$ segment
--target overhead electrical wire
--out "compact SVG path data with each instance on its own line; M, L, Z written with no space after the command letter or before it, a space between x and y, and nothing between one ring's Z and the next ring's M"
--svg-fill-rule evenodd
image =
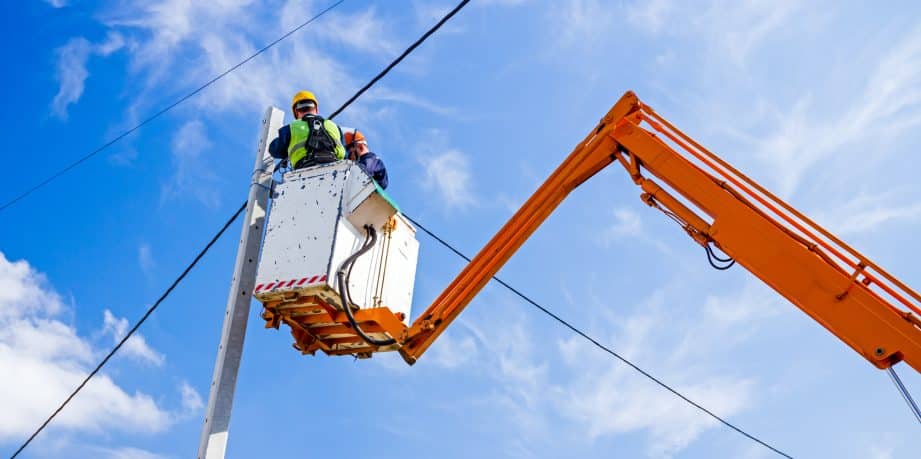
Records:
M42 424L12 455L11 459L15 458L55 417L102 368L149 317L196 265L221 236L246 208L245 202L225 223L193 260L156 301L95 368Z
M348 100L338 109L331 114L328 118L332 119L347 107L388 73L406 57L465 6L469 3L469 0L464 0L460 2L437 23L411 45L399 56Z
M754 436L694 401L635 364L612 349L598 341L583 331L549 310L496 276L491 278L531 305L602 350L621 361L644 376L694 407L751 440L786 458L792 459L792 457ZM471 259L453 246L441 238L414 219L404 213L403 215L424 232L448 249L469 263Z
M122 339L87 377L35 432L22 444L9 459L14 459L51 421L101 369L170 293L206 253L229 226L246 208L247 202L243 202L240 207L191 263ZM430 36L470 1L464 0L453 9L381 72L338 109L333 114L338 114L354 102L358 96L366 91L378 81ZM226 72L169 107L138 125L133 130L138 129L144 124L187 99L202 89L254 57L342 3L345 0L340 0L306 22L291 31ZM95 152L60 172L57 176L65 172L104 148L131 133L129 131L102 147ZM54 176L40 185L1 207L0 211L57 177Z
M338 1L289 31L280 37L255 52L243 60L229 68L184 96L98 147L80 158L54 173L42 181L26 190L0 206L0 213L24 198L55 180L142 127L196 95L208 87L290 36L313 22L341 4L346 0L338 0Z

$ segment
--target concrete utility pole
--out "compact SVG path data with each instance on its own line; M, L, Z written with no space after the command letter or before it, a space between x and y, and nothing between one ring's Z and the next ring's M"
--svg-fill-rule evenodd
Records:
M227 303L220 345L218 351L197 459L224 459L228 437L228 430L237 376L241 359L247 323L255 280L258 257L272 176L272 159L268 152L269 143L277 136L277 130L283 125L284 111L269 106L262 121L262 126L244 221L235 264L234 273Z

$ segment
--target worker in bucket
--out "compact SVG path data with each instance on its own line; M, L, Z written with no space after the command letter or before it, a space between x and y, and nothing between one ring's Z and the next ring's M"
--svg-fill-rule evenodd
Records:
M292 100L291 109L295 120L279 129L277 138L270 144L269 151L272 157L283 160L293 169L298 169L315 165L329 163L344 159L345 155L344 139L341 130L333 121L325 119L319 115L317 99L312 92L304 90L295 94Z
M344 134L345 144L349 155L349 159L356 162L360 168L376 181L376 182L382 189L386 189L388 185L388 175L384 163L375 153L370 150L365 135L356 129L346 129Z

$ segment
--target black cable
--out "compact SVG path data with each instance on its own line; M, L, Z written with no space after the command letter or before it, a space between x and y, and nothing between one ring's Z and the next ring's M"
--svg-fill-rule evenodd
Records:
M85 379L49 417L13 454L10 459L14 459L51 421L73 398L99 371L169 295L216 242L233 222L246 208L245 202L213 237L194 259L138 321Z
M332 119L352 103L392 69L398 64L416 48L420 45L446 22L464 7L470 0L463 0L437 23L407 49L381 72L376 76L338 109L327 118Z
M734 261L732 260L734 259L730 257L724 258L722 258L716 255L716 254L712 247L708 246L708 250L714 259L718 261L726 263Z
M363 255L375 245L377 239L376 232L372 225L365 225L364 228L368 233L368 237L360 249L344 260L337 272L337 277L339 293L343 309L350 324L358 335L367 343L377 346L387 346L396 344L396 340L392 338L388 338L384 340L379 340L372 337L367 334L362 330L352 314L350 301L350 297L347 286L347 277L350 276L352 267L359 257Z
M714 268L718 270L728 270L734 265L736 261L731 258L725 259L721 258L715 254L709 244L704 246L707 255L709 264ZM715 261L729 264L721 265L717 264Z
M72 169L106 149L137 130L189 99L235 70L311 23L339 5L346 0L339 0L311 18L262 48L240 62L236 64L171 104L145 119L138 124L109 141L53 174L41 182L28 189L9 201L0 206L0 213L4 210L63 175Z
M695 402L608 347L600 343L590 336L511 286L496 276L491 278L530 304L604 351L618 359L671 393L730 428L776 453L787 458L792 459L792 457L757 438ZM408 220L444 246L468 262L472 260L409 216L403 213Z

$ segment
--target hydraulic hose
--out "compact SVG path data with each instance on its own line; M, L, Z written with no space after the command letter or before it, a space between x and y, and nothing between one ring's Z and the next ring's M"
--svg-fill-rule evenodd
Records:
M381 340L373 338L364 332L360 327L352 314L351 307L350 297L347 284L351 271L352 267L359 257L363 255L373 247L376 242L377 238L375 229L370 225L365 225L364 228L368 234L367 238L360 249L351 255L341 264L337 274L338 289L343 308L349 322L358 336L371 345L380 346L386 346L396 344L396 340L392 338Z
M736 261L730 257L726 258L722 258L715 254L709 243L705 245L705 249L708 257L708 260L712 267L718 270L727 270L733 266ZM722 263L726 263L728 264L720 265L716 263L717 261Z

